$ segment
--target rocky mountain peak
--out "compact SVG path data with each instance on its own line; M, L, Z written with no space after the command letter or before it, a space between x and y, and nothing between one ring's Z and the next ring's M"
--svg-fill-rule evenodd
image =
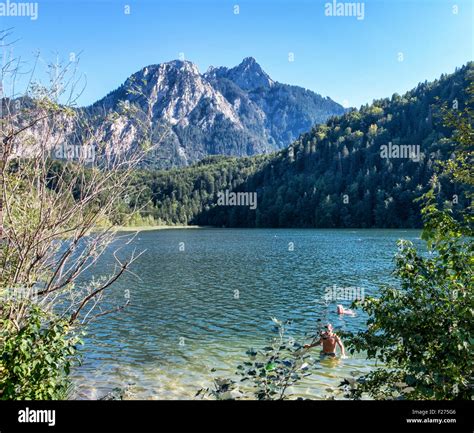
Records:
M248 66L255 65L259 66L254 57L249 56L249 57L244 58L240 65Z
M228 70L227 77L234 82L240 87L245 90L253 90L262 87L267 88L273 86L274 82L256 61L253 57L247 57L237 66Z
M90 118L100 119L104 112L121 113L117 119L104 122L97 120L97 127L102 141L118 152L126 151L139 143L143 125L121 108L123 103L129 103L148 116L155 131L167 131L166 139L160 143L157 160L150 163L162 167L189 164L208 155L219 154L243 156L269 152L287 146L303 132L308 130L316 123L324 121L330 116L344 113L344 109L336 103L312 92L298 87L274 82L253 57L247 57L238 65L232 68L222 67L210 68L205 74L201 74L196 64L183 60L174 60L164 63L146 66L127 79L124 84L85 110L84 114Z
M254 90L261 87L266 88L272 87L275 83L270 77L262 68L253 57L246 57L240 64L232 68L222 67L215 68L211 66L204 76L211 81L217 79L225 78L235 83L242 89L246 91Z
M141 69L141 70L134 74L126 81L125 86L129 85L133 82L142 84L150 82L150 84L155 85L160 83L174 81L189 78L193 80L202 78L197 65L189 61L174 60L172 61L148 66Z

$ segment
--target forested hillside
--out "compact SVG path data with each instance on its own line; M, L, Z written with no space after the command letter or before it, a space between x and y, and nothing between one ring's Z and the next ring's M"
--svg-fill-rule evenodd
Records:
M455 148L450 138L452 131L443 125L442 107L451 110L462 110L468 102L467 90L473 78L473 64L469 63L450 75L443 75L432 83L424 82L402 96L395 94L390 98L382 99L316 126L286 149L272 155L249 158L208 158L191 167L166 171L137 172L136 187L142 194L132 194L121 215L126 214L129 208L136 205L143 206L142 215L160 223L255 227L421 227L418 205L413 201L427 189L436 161L449 158ZM235 191L258 192L258 205L256 211L242 206L217 206L217 193L227 189ZM462 191L456 191L451 184L444 182L442 186L442 198L453 202L453 209L465 206ZM392 146L418 146L419 158L396 155L383 156L382 148Z

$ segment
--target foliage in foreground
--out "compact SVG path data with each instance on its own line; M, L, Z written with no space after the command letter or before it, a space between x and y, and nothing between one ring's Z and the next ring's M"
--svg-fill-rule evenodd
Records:
M1 319L0 324L0 399L7 400L11 399L22 400L66 399L71 386L68 375L72 366L78 361L77 350L77 345L81 343L78 335L70 331L70 325L65 321L47 318L47 314L38 307L33 305L29 308L28 319L18 332L7 319Z
M439 180L434 176L432 187L423 197L424 205L422 211L424 226L422 237L427 243L427 255L417 251L410 242L400 241L396 262L395 274L400 280L401 289L385 287L381 290L378 298L368 298L355 304L369 315L368 330L353 335L349 342L350 351L366 351L369 358L377 359L385 365L359 378L357 387L349 391L350 398L360 398L366 395L375 398L426 399L471 399L473 383L472 347L474 326L473 271L474 257L472 201L474 180L473 166L473 112L469 107L460 113L447 113L446 118L448 123L456 128L454 138L459 145L455 157L442 165L440 176L447 176L466 187L466 195L472 203L459 219L453 216L452 203L440 204L438 198ZM473 86L470 93L474 95Z
M12 83L11 89L2 99L2 115L0 119L0 399L50 399L65 398L69 390L69 374L71 367L77 360L76 346L88 323L110 313L123 309L129 302L129 290L111 299L105 296L139 255L135 251L125 257L119 253L123 244L111 222L118 203L124 200L133 173L146 153L141 144L130 155L113 155L90 127L88 136L79 141L67 134L68 126L80 121L72 108L75 78L73 66L50 65L50 84L46 88L35 81L33 67L23 96L19 97L14 82L23 72L18 61L13 60L0 71L0 79ZM103 275L94 275L93 267L106 251L113 259L113 266ZM53 136L61 149L68 153L71 145L75 150L60 164L52 157L59 148L52 149L47 139ZM0 42L7 47L10 32L0 30ZM92 145L99 158L88 156ZM104 228L103 221L110 221Z
M196 396L209 396L218 400L240 398L250 398L260 400L282 400L292 397L292 387L296 385L305 377L311 374L308 370L314 361L304 348L291 338L285 337L286 331L285 324L274 318L272 318L279 336L272 339L271 343L260 350L249 349L246 353L248 360L238 365L236 374L242 378L238 382L232 379L219 377L214 379L214 388L207 388L199 390Z

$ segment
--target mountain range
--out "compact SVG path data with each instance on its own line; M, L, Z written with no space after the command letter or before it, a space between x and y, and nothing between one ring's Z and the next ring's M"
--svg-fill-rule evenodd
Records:
M106 143L113 152L126 152L132 150L149 134L150 142L159 144L146 160L148 167L165 168L188 165L210 155L248 156L267 153L284 148L316 124L324 122L330 117L343 114L346 110L339 104L332 100L300 87L279 83L273 80L252 57L247 57L236 68L211 67L202 75L193 62L176 60L170 62L148 66L133 74L117 89L95 103L79 110L96 132L98 139Z
M444 74L433 82L424 82L402 95L396 94L327 120L324 124L315 125L286 148L271 154L242 158L219 156L208 157L189 167L170 170L148 170L137 173L135 185L136 195L131 188L131 202L122 209L139 207L143 209L141 217L147 220L134 223L193 224L232 227L322 227L371 228L421 227L420 203L414 200L428 190L438 162L449 159L456 148L452 127L445 125L446 111L462 116L472 116L474 97L474 65L471 61L451 74ZM462 188L441 177L440 200L451 204L454 213L466 207L468 202ZM257 209L246 206L222 206L218 196L228 192L257 195ZM209 72L217 79L230 71L218 70ZM262 83L267 82L268 77L261 76ZM246 86L245 76L241 85Z

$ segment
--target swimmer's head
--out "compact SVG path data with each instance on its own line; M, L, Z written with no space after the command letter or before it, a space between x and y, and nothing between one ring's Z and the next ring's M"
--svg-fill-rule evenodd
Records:
M329 332L332 332L333 331L333 327L332 324L329 323L325 325L324 329Z
M344 307L340 304L338 305L337 306L337 313L339 314L343 314L344 310Z

